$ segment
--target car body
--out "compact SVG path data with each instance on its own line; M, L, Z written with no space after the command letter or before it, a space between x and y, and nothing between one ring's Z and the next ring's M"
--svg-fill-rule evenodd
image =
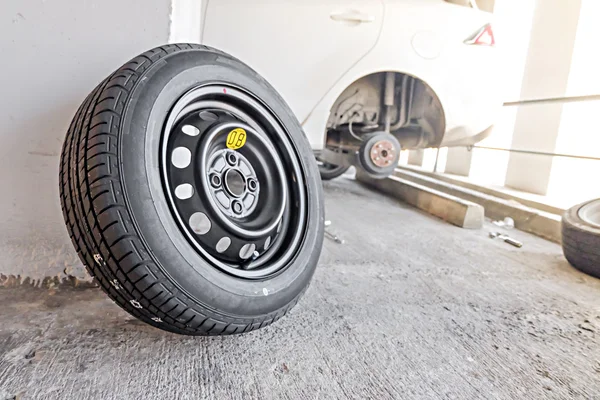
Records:
M501 105L501 81L497 72L496 51L491 24L492 14L478 9L473 0L461 5L444 0L326 0L286 1L264 0L248 2L237 0L209 0L205 7L201 42L221 49L241 59L267 79L288 103L305 131L314 150L329 148L357 149L359 144L354 137L376 130L386 131L397 138L403 149L466 145L472 145L489 134ZM386 115L390 120L384 129ZM385 93L388 83L392 89Z

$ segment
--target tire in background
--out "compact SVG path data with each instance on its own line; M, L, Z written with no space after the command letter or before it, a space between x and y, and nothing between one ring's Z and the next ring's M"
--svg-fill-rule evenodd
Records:
M322 180L331 180L340 176L344 174L349 168L344 166L338 166L331 164L323 163L319 163L319 172Z
M571 265L583 272L592 276L600 278L600 199L598 199L580 204L567 210L562 219L562 244L564 255Z
M320 151L314 151L314 155L317 163L321 179L324 180L331 180L336 178L344 174L350 167L348 166L340 166L322 161L320 157Z

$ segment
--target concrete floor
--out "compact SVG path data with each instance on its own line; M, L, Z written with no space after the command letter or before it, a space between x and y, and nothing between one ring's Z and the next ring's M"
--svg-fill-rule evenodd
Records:
M521 250L486 236L491 224L483 230L470 231L457 228L364 188L348 178L326 183L327 218L333 221L332 230L347 242L342 246L327 239L318 271L305 297L289 315L272 326L246 335L220 338L197 338L177 336L142 325L116 306L97 289L71 289L47 290L27 288L0 290L0 399L160 399L173 398L184 399L481 398L594 398L600 396L600 281L577 272L565 262L559 246L515 230L510 233L526 243Z

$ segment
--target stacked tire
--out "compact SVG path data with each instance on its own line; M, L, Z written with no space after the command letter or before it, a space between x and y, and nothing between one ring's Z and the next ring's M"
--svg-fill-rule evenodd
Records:
M577 205L568 210L563 217L562 222L562 245L564 254L569 263L584 273L600 278L600 198Z

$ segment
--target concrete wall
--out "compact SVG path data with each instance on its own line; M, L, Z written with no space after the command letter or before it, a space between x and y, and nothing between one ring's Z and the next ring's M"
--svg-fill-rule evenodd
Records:
M168 41L171 9L171 0L87 0L1 0L0 6L0 141L0 286L9 274L38 279L55 276L64 277L64 271L77 277L86 277L82 267L72 247L64 226L58 196L58 168L61 145L68 126L78 106L97 83L130 58L150 48Z
M533 20L530 42L530 50L526 62L520 96L520 100L533 100L562 97L566 95L582 0L538 0ZM563 103L537 104L520 106L517 111L511 148L547 152L554 152L562 118ZM525 154L511 153L509 159L505 185L512 188L543 195L547 192L553 160L551 157L534 157Z

